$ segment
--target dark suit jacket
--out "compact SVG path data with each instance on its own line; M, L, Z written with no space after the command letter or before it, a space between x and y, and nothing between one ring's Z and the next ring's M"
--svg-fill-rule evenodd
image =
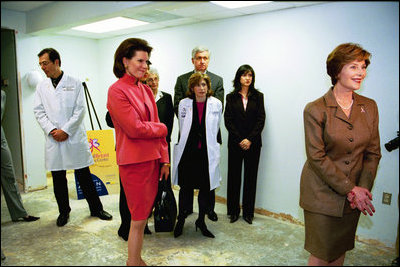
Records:
M165 92L161 91L160 91L162 95L160 99L156 102L159 117L160 121L166 125L168 129L168 134L166 138L167 143L170 143L171 139L171 135L173 126L174 115L173 104L171 95Z
M174 115L172 99L171 95L165 92L161 91L160 91L162 95L161 97L156 103L158 111L158 114L160 121L166 125L168 130L168 134L166 138L167 143L170 143L171 139L171 134L172 132ZM110 115L107 111L106 117L106 121L108 126L112 128L114 128L114 126Z
M228 142L228 146L237 146L243 139L247 139L252 142L251 146L262 146L261 133L265 124L265 111L263 94L257 90L255 90L248 94L248 101L246 111L244 109L241 95L237 92L231 92L226 97L226 105L224 115L225 126L229 133Z
M300 206L304 209L316 213L339 217L343 215L344 208L347 195L355 185L371 190L373 185L381 155L378 125L379 120L377 106L374 100L353 93L353 105L349 119L337 104L331 88L325 95L307 105L304 110L304 121L306 152L307 158L302 171L300 185Z
M174 90L174 111L177 116L178 116L178 109L180 100L181 100L186 97L186 93L188 89L188 81L190 77L194 72L195 71L191 71L189 72L179 76L177 79ZM224 106L224 96L223 79L219 76L208 71L205 73L210 77L211 83L211 88L214 92L213 96L220 100L222 102L222 106Z

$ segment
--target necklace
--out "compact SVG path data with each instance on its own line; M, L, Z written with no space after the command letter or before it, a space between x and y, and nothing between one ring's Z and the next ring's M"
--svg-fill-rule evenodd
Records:
M335 92L334 94L336 101L341 108L345 110L347 110L351 108L353 104L354 99L353 98L349 106L347 107L343 107L339 102L339 100Z
M347 110L351 108L353 103L353 98L349 106L347 107L343 107L339 102L338 100L337 102L338 104L342 109Z

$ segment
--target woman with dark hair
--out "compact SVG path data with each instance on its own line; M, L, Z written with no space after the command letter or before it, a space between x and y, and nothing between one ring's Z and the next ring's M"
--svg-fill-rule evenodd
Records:
M159 121L156 104L152 91L147 85L143 85L140 81L147 71L150 54L152 49L144 39L130 38L123 41L115 52L113 72L119 80L110 86L108 93L107 107L115 128L116 138L116 152L120 175L131 216L131 223L128 240L128 256L127 265L138 266L146 265L141 256L141 252L145 225L152 208L158 188L158 179L167 179L169 172L168 146L165 138L168 133L167 127Z
M304 110L304 120L305 140L307 160L304 165L301 176L300 187L300 205L304 210L305 236L305 243L304 247L310 254L308 264L314 266L343 266L346 251L354 249L355 235L360 213L372 215L375 210L372 204L372 195L370 191L373 185L381 155L378 125L378 109L374 100L354 93L360 88L362 82L366 76L366 69L370 62L370 53L357 44L346 43L338 46L328 55L326 62L327 72L331 79L333 85L325 95L307 104Z
M244 160L244 170L243 193L242 203L243 213L243 218L247 223L251 224L254 217L254 211L256 192L257 176L261 147L262 146L261 135L265 122L265 114L263 94L254 87L255 81L255 73L251 66L246 64L239 67L233 81L234 90L226 96L226 104L224 116L225 124L229 134L228 139L228 167L227 212L230 217L230 222L233 223L238 220L240 212L240 195L241 183L242 163Z
M187 97L180 101L178 110L179 128L180 138L174 149L174 163L172 171L172 175L173 183L180 186L179 197L179 207L178 220L174 230L174 236L177 237L181 235L187 214L185 214L187 203L191 203L192 193L194 189L199 189L198 199L199 211L198 219L195 221L196 232L199 227L204 236L214 238L214 236L207 228L205 221L205 214L210 213L213 208L212 201L214 196L213 190L219 186L221 178L219 169L220 149L220 145L217 141L217 136L222 115L222 102L216 98L212 96L211 83L210 79L207 75L196 72L190 76L188 83Z

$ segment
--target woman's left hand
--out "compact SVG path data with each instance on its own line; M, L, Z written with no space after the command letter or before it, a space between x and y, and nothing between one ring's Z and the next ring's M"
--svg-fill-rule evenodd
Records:
M353 202L356 207L365 215L367 215L367 212L371 217L375 211L375 209L372 203L371 204L372 196L372 195L368 189L362 187L356 186L351 190L353 191L355 196Z
M168 163L164 163L161 168L160 173L160 174L159 180L161 181L163 179L163 175L165 180L167 180L168 177L170 172L170 164Z

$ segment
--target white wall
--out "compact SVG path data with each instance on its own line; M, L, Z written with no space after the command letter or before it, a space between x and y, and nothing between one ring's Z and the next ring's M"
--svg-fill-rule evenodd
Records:
M303 221L303 213L298 204L300 173L306 158L305 154L302 111L306 104L324 94L330 86L330 80L326 72L325 62L328 54L340 43L349 42L359 43L372 54L367 77L358 93L376 100L380 114L380 128L382 156L373 192L375 206L377 211L373 217L362 216L357 232L361 238L378 240L389 246L394 246L397 233L398 215L399 161L399 150L388 153L382 145L394 137L399 127L399 53L399 18L397 2L336 2L312 6L177 27L97 41L53 36L22 39L25 45L18 45L18 53L31 56L33 60L18 60L22 76L22 69L29 69L37 65L36 54L44 47L52 46L60 51L64 70L82 79L89 77L88 84L102 123L105 129L104 119L108 87L116 80L112 72L113 56L118 45L126 38L137 37L146 39L154 48L151 60L160 73L160 89L172 93L177 76L192 69L190 58L192 48L199 44L207 45L211 51L209 70L223 77L226 94L232 90L232 81L237 68L244 63L253 65L256 75L256 86L265 94L266 124L263 133L263 141L258 180L256 206L277 213L288 214ZM222 124L223 142L221 162L222 184L217 192L218 196L226 197L227 152L227 132ZM392 206L381 204L382 192L393 193ZM35 150L29 150L27 155L28 161L40 161ZM24 110L31 111L31 102L28 95L24 101ZM32 138L38 143L43 142L43 136L34 132ZM177 121L175 120L172 141L177 141ZM90 126L87 118L85 123L88 130Z
M263 146L260 163L257 190L256 206L277 213L285 213L303 221L303 212L299 205L299 185L301 170L306 159L305 154L302 112L305 104L323 95L330 87L330 79L326 72L326 57L339 43L350 42L359 43L373 54L367 77L358 93L376 100L380 113L380 130L383 155L373 191L376 214L372 217L362 216L357 233L361 238L376 239L393 246L396 238L398 217L398 206L397 202L399 178L399 150L388 153L382 145L395 137L399 126L399 105L398 98L399 44L398 3L359 2L355 3L341 3L326 4L216 21L149 32L135 35L148 41L154 48L151 60L160 73L160 89L172 93L177 76L192 69L191 50L195 45L202 44L208 46L212 52L209 70L224 77L225 94L232 90L232 81L238 66L246 63L252 65L256 74L256 86L264 93L266 113L266 125L263 132ZM120 42L134 36L129 35L99 42L102 53L102 66L112 64L113 53ZM222 130L224 143L222 147L221 167L223 179L221 187L216 191L219 196L226 197L227 151L227 132L223 125ZM393 193L392 206L381 205L382 192ZM101 76L106 79L103 90L116 79L110 71ZM175 120L172 140L177 140L177 120Z
M44 155L45 141L43 132L36 120L33 113L33 106L35 89L28 86L25 78L26 73L33 70L39 71L44 79L45 76L38 65L38 54L43 48L54 47L61 54L61 68L67 73L84 81L88 79L86 83L95 106L97 112L104 115L104 109L97 104L98 100L95 88L97 88L99 83L99 67L96 61L98 56L97 45L97 41L87 39L57 36L37 37L33 37L18 33L17 52L18 69L21 74L21 82L23 99L24 100L22 114L25 137L25 170L28 177L26 187L28 190L32 190L43 187L47 183L46 178L46 172L44 164ZM89 116L85 116L85 121L86 129L91 131ZM95 129L99 129L94 115L92 110L93 125Z

